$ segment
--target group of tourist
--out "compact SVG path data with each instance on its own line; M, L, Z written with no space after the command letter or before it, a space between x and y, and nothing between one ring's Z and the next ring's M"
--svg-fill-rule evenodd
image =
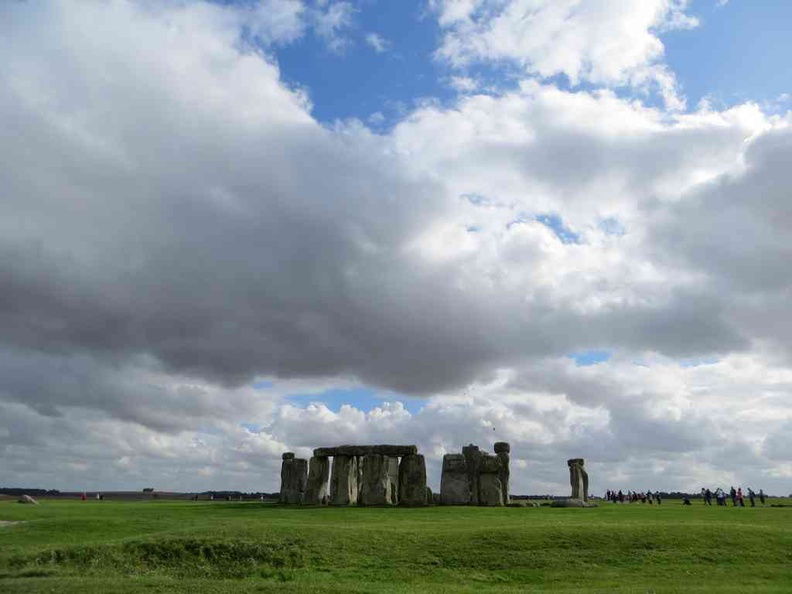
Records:
M734 507L746 507L745 499L747 498L751 507L755 507L757 497L763 507L765 504L766 496L761 488L758 493L747 487L744 494L742 487L736 489L732 486L728 492L719 487L713 491L708 488L701 488L701 497L705 505L712 505L713 500L720 506L726 506L729 498ZM655 501L658 505L662 503L662 497L660 492L651 493L651 491L641 492L629 490L625 493L621 490L616 491L610 489L606 491L605 500L616 503L644 503L653 504ZM690 497L685 497L683 504L691 505Z
M712 505L713 498L719 506L727 506L727 498L731 499L733 507L745 507L745 495L741 486L735 489L732 485L728 493L719 487L712 491L711 489L702 487L701 491L701 495L705 505ZM751 507L755 507L757 495L750 487L746 489L748 499ZM758 497L762 506L765 506L765 495L762 489L759 490Z
M626 494L622 490L616 491L610 489L606 491L606 500L615 503L638 503L636 502L652 504L656 501L659 506L662 502L662 498L660 492L652 493L651 491L641 492L628 490Z

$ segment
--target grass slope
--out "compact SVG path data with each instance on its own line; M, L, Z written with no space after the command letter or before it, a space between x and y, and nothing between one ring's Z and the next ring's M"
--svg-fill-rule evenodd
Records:
M286 592L523 592L527 591L580 592L792 592L792 508L684 507L674 500L661 505L605 505L597 509L505 508L427 508L423 509L297 508L256 503L44 501L38 507L0 501L0 519L25 522L0 528L0 592Z

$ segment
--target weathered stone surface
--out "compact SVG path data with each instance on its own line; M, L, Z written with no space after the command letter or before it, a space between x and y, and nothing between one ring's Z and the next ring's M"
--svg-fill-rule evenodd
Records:
M19 498L18 502L24 504L30 504L37 505L40 503L32 497L28 495L23 495Z
M358 504L362 506L387 505L392 504L391 489L391 483L388 472L388 457L380 454L369 454L362 457L362 479L359 492Z
M497 474L480 474L479 493L479 505L484 506L503 506L502 486Z
M443 505L467 505L470 501L471 496L468 475L468 470L465 456L461 454L446 454L443 458L440 498Z
M499 457L483 453L479 455L479 475L478 479L479 485L478 504L485 506L500 506L504 505L502 489L502 485L499 476L501 469L501 462Z
M295 504L302 504L307 484L308 472L308 460L292 458L283 460L281 472L281 489L279 501L282 503Z
M399 501L399 458L392 456L388 456L387 459L388 471L388 475L390 483L391 499L392 504L396 505Z
M353 505L357 504L358 494L358 469L357 458L350 456L335 456L333 460L331 486L331 503L334 505Z
M415 454L402 457L399 467L399 504L407 506L422 506L427 504L427 501L431 502L431 491L429 491L429 499L427 499L426 470L424 455Z
M340 455L351 456L363 456L371 454L375 454L399 457L413 454L417 454L417 446L413 445L369 445L365 446L355 445L344 445L335 447L322 447L314 450L314 456L336 456Z
M496 442L494 448L496 454L501 463L501 469L499 473L499 479L501 480L503 504L508 505L510 501L510 493L509 489L510 477L510 445L505 442Z
M329 494L330 459L326 457L317 457L315 456L310 459L307 484L304 496L303 503L307 505L326 505Z
M510 453L510 444L506 442L496 442L494 445L494 451L496 454L503 453Z
M432 491L430 487L426 486L426 501L427 505L433 505L435 502L435 496Z
M282 454L282 460L288 460L293 459L295 458L295 454L292 452L286 452Z
M479 474L496 474L500 472L501 468L501 460L496 456L485 453L479 453Z
M584 459L580 458L578 459L570 459L567 461L570 473L571 494L571 498L586 501L588 500L588 475L584 468Z
M462 448L462 453L466 460L470 497L469 504L478 505L479 485L479 474L481 454L479 447L471 444Z

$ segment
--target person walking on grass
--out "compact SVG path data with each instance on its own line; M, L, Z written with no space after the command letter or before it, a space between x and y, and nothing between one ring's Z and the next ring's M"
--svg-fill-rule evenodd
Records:
M742 488L740 486L737 491L737 501L739 506L741 507L745 507L743 496Z
M751 507L755 507L755 492L750 488L748 488L748 494L750 502Z
M765 504L765 495L762 489L760 489L759 494L760 501L762 506L766 505Z
M737 506L737 502L736 499L737 493L734 487L732 485L729 492L729 494L733 504L733 508Z
M712 492L708 487L704 492L704 503L709 506L713 505L712 504L711 502L712 498Z

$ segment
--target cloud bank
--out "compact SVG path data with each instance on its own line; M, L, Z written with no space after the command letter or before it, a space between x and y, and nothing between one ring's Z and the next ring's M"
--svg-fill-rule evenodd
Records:
M120 1L84 3L4 3L0 9L0 121L4 159L0 163L0 469L9 482L71 488L123 487L276 489L280 452L351 441L414 441L428 454L436 488L441 455L472 441L486 447L497 438L513 442L517 492L566 492L565 458L589 457L594 488L695 488L705 481L738 482L771 491L789 489L790 357L790 213L786 198L792 145L789 115L768 115L751 102L724 110L674 111L618 96L610 87L666 77L658 31L694 25L681 2L642 3L642 9L610 10L609 3L439 2L434 5L444 33L438 54L456 66L472 59L515 59L530 73L590 82L598 88L566 90L531 76L507 94L478 95L471 86L450 105L423 103L382 135L356 120L323 124L313 119L307 92L284 85L273 48L303 36L306 8L298 2L269 2L232 7L198 2L157 4ZM332 411L320 400L325 389L363 385L397 396L368 412L348 405ZM611 354L602 364L580 367L568 355L598 349ZM428 404L411 414L398 399L425 398ZM316 393L316 404L298 407L288 397ZM494 46L494 39L530 41L531 47ZM531 27L555 32L552 45ZM320 5L328 14L352 10Z

